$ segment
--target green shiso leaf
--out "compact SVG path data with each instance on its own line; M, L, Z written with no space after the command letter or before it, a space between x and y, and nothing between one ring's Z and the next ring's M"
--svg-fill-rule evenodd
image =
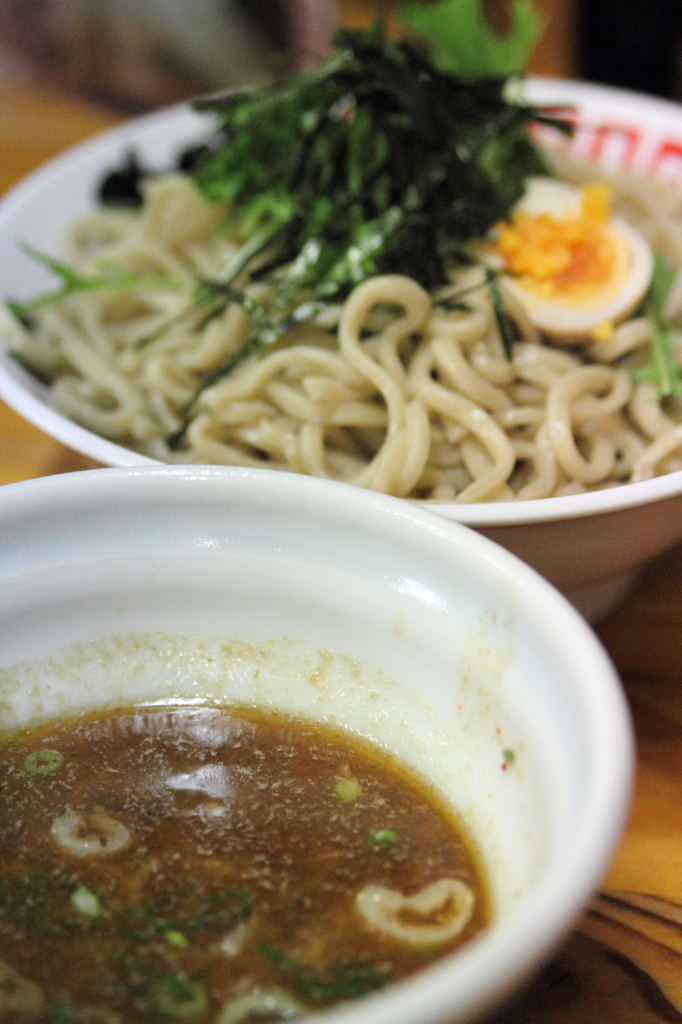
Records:
M644 304L643 312L650 324L651 335L649 347L649 358L646 366L632 372L636 380L650 381L655 384L660 399L672 396L682 399L682 379L672 351L674 332L665 312L668 296L676 276L675 269L660 252L655 252L652 278Z
M433 64L439 71L454 74L466 80L473 80L485 77L508 77L521 74L542 31L542 24L532 4L527 0L516 0L510 6L508 31L503 35L495 33L487 24L481 0L440 0L430 3L424 3L417 0L404 0L399 7L399 18L406 27L430 44Z
M61 286L55 291L40 295L23 303L12 301L7 303L9 309L20 322L30 325L32 312L80 292L106 289L121 290L143 287L175 291L186 287L186 282L170 275L133 273L114 266L107 267L101 275L85 277L66 264L39 251L27 244L21 244L20 248L30 257L46 266L51 272L61 279Z

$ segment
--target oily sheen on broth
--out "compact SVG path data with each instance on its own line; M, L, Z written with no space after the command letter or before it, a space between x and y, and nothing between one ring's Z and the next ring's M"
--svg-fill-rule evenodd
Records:
M287 1019L369 993L413 972L473 937L490 922L489 898L473 846L453 814L422 781L383 752L332 727L252 709L178 707L135 709L55 723L6 738L0 753L0 1022L107 1023L181 1019L220 1024Z

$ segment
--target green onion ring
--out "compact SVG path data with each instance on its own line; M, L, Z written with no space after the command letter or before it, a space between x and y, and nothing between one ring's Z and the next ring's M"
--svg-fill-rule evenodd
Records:
M59 751L50 749L42 749L29 754L24 761L24 768L29 774L36 775L47 775L52 774L59 770L64 761L64 757Z

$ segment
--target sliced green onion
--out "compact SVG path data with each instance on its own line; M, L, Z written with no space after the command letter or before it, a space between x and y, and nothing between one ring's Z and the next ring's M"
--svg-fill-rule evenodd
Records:
M80 887L74 891L71 897L71 903L79 912L85 916L93 919L102 915L102 906L97 896L84 887Z
M352 777L343 777L337 781L334 791L340 800L344 803L352 803L359 797L362 791L359 781Z
M164 933L166 939L170 944L180 948L185 948L189 946L189 941L180 931L174 930L169 930Z
M371 849L377 852L381 852L389 850L394 846L398 839L397 833L390 829L379 829L369 833L367 839L367 843Z
M47 775L52 774L59 770L64 761L64 756L58 751L50 749L42 749L27 756L24 762L24 768L29 774L40 775Z

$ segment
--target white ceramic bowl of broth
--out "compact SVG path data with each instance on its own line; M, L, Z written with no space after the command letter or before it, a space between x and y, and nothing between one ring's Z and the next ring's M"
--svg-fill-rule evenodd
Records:
M618 840L628 800L632 763L630 722L619 682L601 646L576 610L531 568L479 534L412 504L346 485L289 474L211 467L145 467L96 470L8 485L0 490L0 722L4 732L73 713L143 704L222 702L260 706L332 723L377 743L430 782L462 819L478 849L493 899L493 926L475 941L392 987L325 1012L339 1024L425 1024L472 1020L517 989L560 942L598 885Z
M589 493L524 502L499 501L486 504L432 504L439 514L474 527L520 556L568 595L589 618L596 619L614 606L631 585L640 566L682 539L682 470L660 478ZM55 281L46 268L18 248L21 241L45 253L59 254L66 228L93 209L96 187L103 174L120 163L124 152L134 149L150 169L166 170L184 146L205 138L207 121L183 105L133 120L71 150L31 175L0 202L0 296L22 300L54 287ZM527 94L536 102L575 106L581 128L570 145L572 152L592 165L665 177L682 189L682 109L676 104L602 87L560 80L530 79ZM154 460L104 438L65 417L52 406L49 390L9 357L0 332L0 396L25 417L63 443L107 466L141 466Z

